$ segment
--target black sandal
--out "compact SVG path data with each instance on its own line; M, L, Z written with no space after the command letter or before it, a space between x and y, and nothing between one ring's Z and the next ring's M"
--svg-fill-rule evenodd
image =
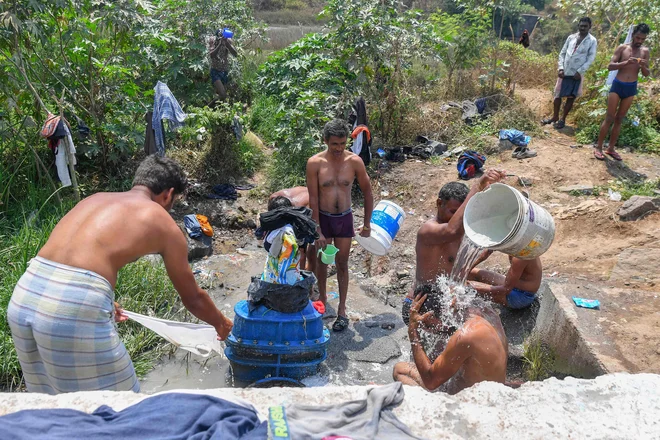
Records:
M559 120L554 124L554 128L559 129L563 129L565 126L565 121L561 120Z
M547 125L557 121L552 118L545 118L547 119L543 119L541 122L542 125Z
M338 332L340 332L344 330L348 327L349 323L348 317L338 316L332 327L333 331Z

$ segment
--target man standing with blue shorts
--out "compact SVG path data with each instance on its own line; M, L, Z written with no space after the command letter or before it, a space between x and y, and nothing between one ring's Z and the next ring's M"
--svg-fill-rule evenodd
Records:
M650 31L649 26L641 22L634 28L631 43L620 45L616 50L608 66L608 71L619 70L613 82L609 93L606 117L601 126L597 144L593 154L597 160L605 160L603 153L603 144L611 126L614 124L610 137L609 145L605 153L618 161L622 160L621 156L614 150L620 133L622 123L637 93L637 81L640 70L644 76L648 77L650 73L649 66L650 50L643 45Z
M522 309L530 306L534 301L542 280L542 267L540 258L526 260L509 256L510 268L505 276L482 269L473 268L470 274L470 286L474 288L480 296L512 309ZM486 260L491 255L493 251L485 251L476 262L475 266Z

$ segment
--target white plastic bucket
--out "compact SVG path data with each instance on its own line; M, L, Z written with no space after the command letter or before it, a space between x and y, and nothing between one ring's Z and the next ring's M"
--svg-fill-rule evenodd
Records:
M381 200L377 205L373 211L370 225L371 230L370 237L365 238L358 235L356 238L359 244L372 254L380 256L387 254L392 245L393 240L401 227L405 219L405 212L401 207L391 201Z
M555 227L553 218L546 210L525 197L517 190L507 185L496 183L484 191L476 194L470 199L466 207L463 221L466 235L476 244L484 248L500 251L522 259L533 259L541 255L548 250L554 239L555 233Z

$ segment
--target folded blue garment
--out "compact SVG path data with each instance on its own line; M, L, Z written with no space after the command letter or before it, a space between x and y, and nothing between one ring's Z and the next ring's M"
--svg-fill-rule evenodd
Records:
M600 305L600 304L599 300L592 300L581 298L576 297L572 297L573 300L576 305L576 306L585 308L594 309L599 309Z
M199 222L194 214L190 214L185 216L184 217L184 225L189 236L194 239L202 237L202 231L201 226Z
M531 137L526 135L521 131L513 129L502 129L499 133L499 140L508 140L512 143L517 146L527 146L531 141Z

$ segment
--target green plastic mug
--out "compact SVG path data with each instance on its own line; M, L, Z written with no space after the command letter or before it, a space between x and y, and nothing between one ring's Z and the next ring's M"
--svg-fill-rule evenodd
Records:
M319 249L318 254L320 254L322 262L327 265L335 263L335 256L340 250L331 244L328 244L323 250Z

